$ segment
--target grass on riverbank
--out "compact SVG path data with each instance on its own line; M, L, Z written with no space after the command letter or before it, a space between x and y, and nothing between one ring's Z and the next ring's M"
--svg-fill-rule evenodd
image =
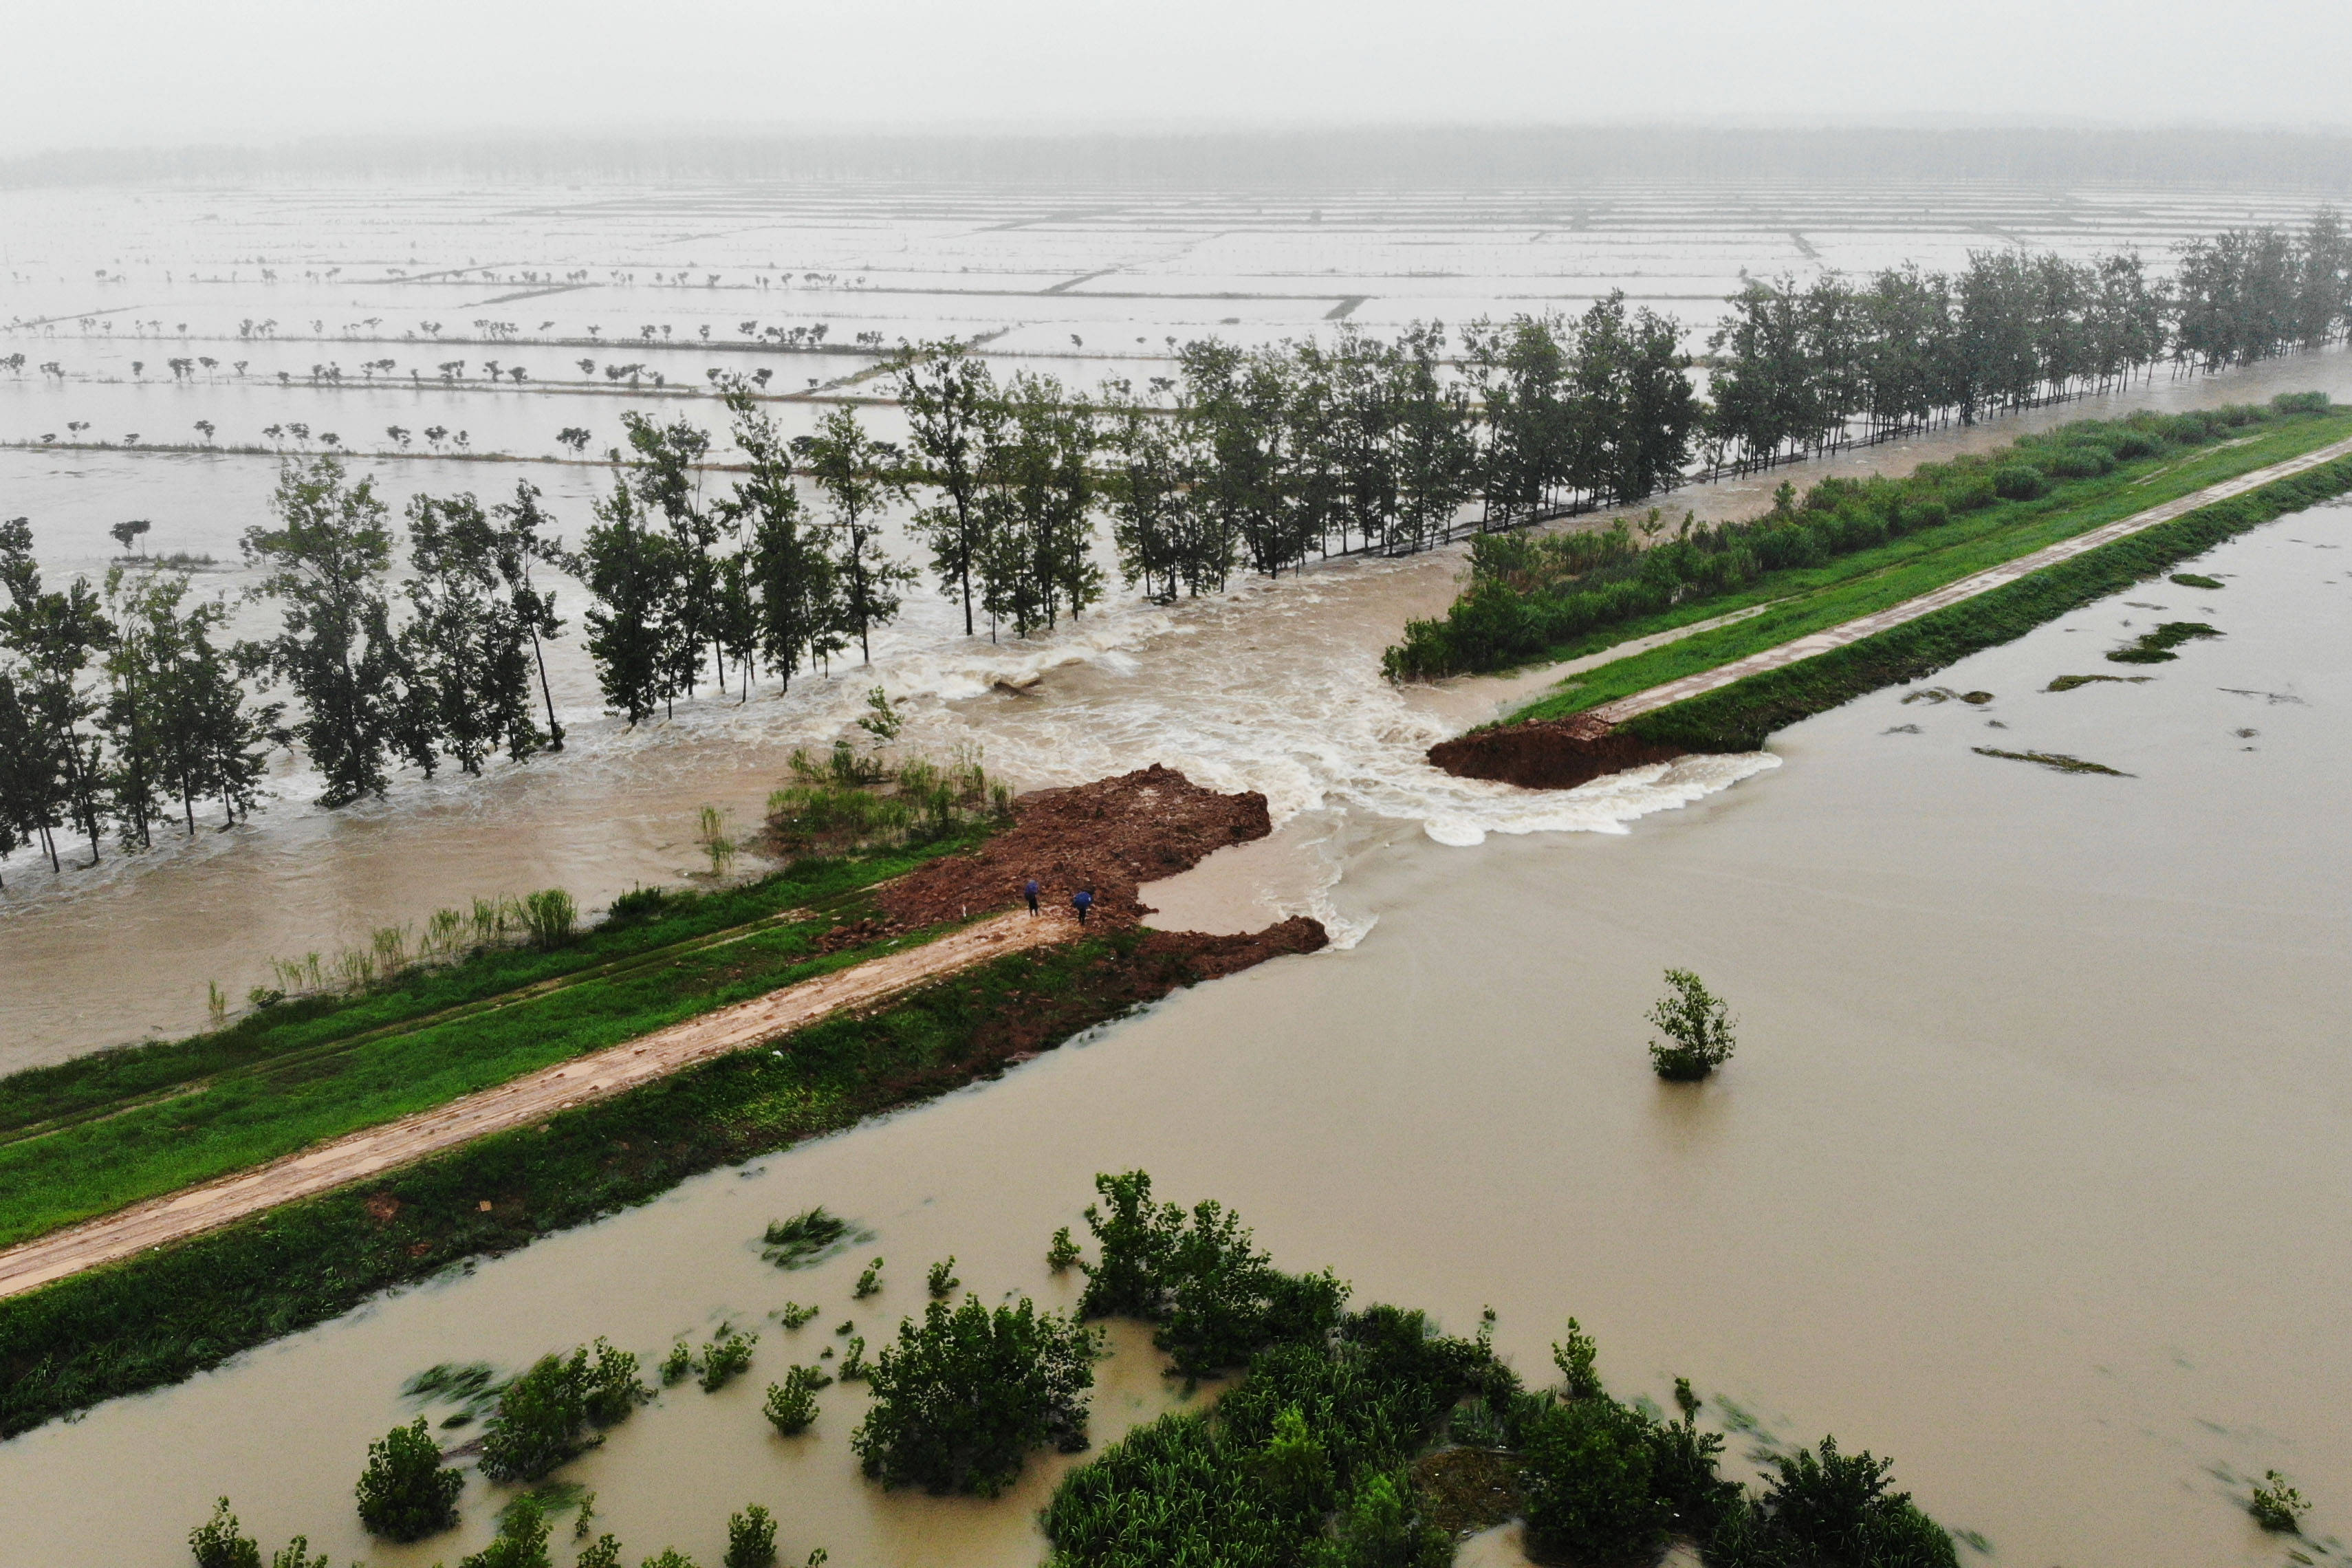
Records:
M616 1097L558 1115L541 1128L505 1132L368 1184L273 1211L232 1227L0 1302L0 1437L106 1399L177 1382L247 1348L341 1314L373 1293L648 1200L692 1173L765 1152L965 1084L1201 977L1195 957L1137 930L1002 958L916 993L869 1016L831 1019L789 1037L777 1049L740 1052Z
M2241 474L2352 436L2352 410L2335 410L2258 427L2250 439L2184 454L2174 451L2121 464L2111 473L2066 481L2039 500L2004 502L1816 565L1768 572L1739 589L1719 595L1692 594L1669 609L1595 630L1548 650L1545 658L1570 658L1761 605L1762 613L1601 666L1505 720L1506 723L1560 718L1723 664L1904 602L1937 587Z
M553 952L499 948L356 996L310 998L265 1009L220 1032L86 1058L0 1079L0 1247L433 1105L873 955L875 938L824 952L825 939L870 913L867 888L972 839L967 834L918 848L853 859L808 862L746 887L710 894L666 896L649 915L611 921Z
M1971 654L2015 638L2068 612L2154 577L2234 536L2281 516L2352 490L2352 458L2341 458L2202 508L1901 626L1639 717L1623 727L1644 741L1706 752L1758 750L1772 731L1881 688L1918 679Z

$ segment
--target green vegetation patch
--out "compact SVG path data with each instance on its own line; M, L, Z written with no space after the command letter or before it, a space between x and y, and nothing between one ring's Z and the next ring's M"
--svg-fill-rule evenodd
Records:
M1200 977L1197 963L1181 952L1147 949L1148 932L1128 931L1008 956L921 990L871 1016L832 1019L793 1035L777 1048L738 1053L619 1096L562 1113L539 1128L505 1132L363 1185L268 1212L235 1226L0 1302L0 1437L111 1397L176 1382L254 1345L332 1318L386 1288L425 1279L467 1258L504 1252L656 1196L688 1174L763 1153L974 1080Z
M2194 574L2173 574L2168 580L2174 584L2204 590L2220 590L2225 586L2223 582L2209 575Z
M1779 669L1765 672L1630 721L1624 729L1641 739L1699 752L1757 750L1772 731L1882 688L1918 679L1975 652L2011 640L2053 619L2130 586L2263 523L2352 489L2352 459L2337 459L2215 503L2039 571L1971 599Z
M2080 422L2000 450L1922 466L1906 478L1825 479L1802 495L1783 484L1771 510L1749 521L1684 528L1649 549L1612 548L1567 554L1492 535L1473 542L1471 584L1443 619L1408 622L1404 641L1383 657L1391 679L1423 679L1575 657L1764 604L1773 606L1761 616L1691 637L1643 658L1685 664L1673 674L1689 673L1893 603L2223 479L2325 445L2352 430L2344 410L2316 411L2297 399L2204 416L2137 415L2116 423ZM1657 672L1629 685L1608 679L1613 665L1585 678L1570 703L1542 703L1519 717L1551 718L1673 678ZM2050 467L2062 481L2043 491L2002 496L1987 479L2011 451ZM2064 461L2092 447L2116 455L2103 467ZM1815 613L1832 589L1839 612L1823 618ZM1715 655L1693 665L1691 643ZM2254 432L2242 440L2221 440L2242 426Z
M1975 754L2002 759L2024 761L2065 773L2097 774L2118 777L2135 776L2105 765L2064 754L2035 751L2017 752L1988 747L1974 747Z
M2208 624L2194 622L2168 622L2140 637L2126 647L2111 651L2105 656L2110 661L2144 664L2171 661L2179 657L2172 649L2186 641L2221 637L2224 635Z
M2044 689L2053 693L2066 692L2092 683L2145 683L2156 679L2148 676L2137 676L2127 677L2101 674L2066 675L2054 678Z

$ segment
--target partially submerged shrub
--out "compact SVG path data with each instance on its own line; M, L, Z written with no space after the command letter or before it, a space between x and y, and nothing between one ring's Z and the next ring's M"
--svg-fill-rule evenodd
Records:
M1339 1540L1322 1562L1331 1568L1444 1568L1454 1560L1454 1542L1417 1512L1410 1485L1385 1474L1375 1474L1360 1489L1338 1520Z
M1523 1482L1529 1543L1542 1555L1563 1557L1591 1568L1610 1568L1650 1562L1664 1545L1672 1507L1654 1487L1648 1423L1636 1412L1597 1392L1544 1410L1525 1439Z
M1667 1037L1665 1042L1652 1040L1649 1049L1657 1076L1671 1081L1695 1081L1704 1079L1732 1056L1736 1046L1732 1021L1723 1002L1709 992L1696 973L1671 968L1664 973L1669 993L1654 1003L1646 1018Z
M884 1259L877 1257L860 1275L853 1289L853 1298L862 1300L878 1293L882 1288L880 1274L885 1263Z
M461 1472L445 1464L437 1444L429 1434L425 1420L421 1415L409 1426L396 1427L370 1447L367 1465L356 1487L358 1516L369 1532L399 1542L410 1542L455 1526L459 1521L456 1501L465 1484Z
M777 1560L776 1540L777 1527L772 1516L761 1506L754 1503L729 1519L728 1532L729 1543L723 1561L724 1568L772 1568Z
M1850 1563L1871 1568L1956 1568L1957 1555L1951 1537L1913 1504L1908 1494L1888 1490L1892 1461L1874 1459L1868 1452L1842 1456L1833 1437L1823 1437L1817 1453L1806 1450L1772 1459L1774 1473L1762 1497L1726 1514L1711 1542L1709 1557L1740 1568L1777 1568L1781 1563Z
M575 1350L568 1361L550 1354L504 1388L485 1433L480 1465L483 1475L493 1481L536 1481L593 1443L593 1429L615 1425L648 1395L637 1379L635 1356L614 1349L600 1338L592 1364L588 1347Z
M1051 1271L1057 1274L1065 1272L1080 1260L1080 1249L1072 1238L1069 1227L1064 1226L1056 1230L1050 1243L1046 1258Z
M930 1265L927 1277L927 1292L934 1299L945 1299L962 1282L952 1273L956 1258L951 1254L947 1259Z
M498 1533L483 1551L462 1559L457 1568L553 1568L548 1546L550 1529L544 1510L536 1500L527 1495L515 1500L501 1517Z
M705 1393L715 1393L749 1368L759 1336L755 1333L745 1334L728 1324L722 1324L714 1336L706 1345L700 1359L700 1385Z
M1100 1262L1081 1265L1088 1279L1079 1309L1081 1317L1132 1316L1160 1324L1153 1342L1171 1355L1173 1372L1189 1378L1207 1376L1244 1363L1257 1348L1278 1340L1320 1331L1338 1321L1348 1289L1330 1275L1292 1276L1275 1269L1234 1214L1211 1200L1196 1205L1189 1216L1174 1204L1154 1204L1148 1173L1135 1171L1095 1179L1108 1211L1089 1205L1085 1217L1098 1244Z
M2293 1532L2300 1531L2300 1517L2312 1506L2276 1469L2266 1470L2265 1484L2254 1488L2248 1506L2250 1513L2263 1530L2275 1532Z
M916 1485L933 1492L994 1496L1017 1478L1031 1449L1050 1445L1064 1452L1078 1452L1087 1444L1087 1405L1099 1348L1095 1333L1075 1320L1037 1310L1027 1299L991 1310L971 1297L958 1308L932 1301L920 1323L902 1321L897 1343L881 1350L870 1373L874 1405L852 1440L866 1475L887 1486Z
M770 1222L762 1237L762 1257L780 1268L793 1269L810 1267L860 1239L870 1239L870 1235L816 1205L790 1219Z
M788 1301L783 1307L772 1314L787 1331L796 1331L815 1318L819 1312L818 1307Z
M190 1532L189 1544L196 1568L262 1568L258 1542L242 1534L239 1522L230 1507L229 1500L225 1495L218 1499L213 1517Z
M559 888L526 895L521 901L522 918L535 945L544 950L551 950L567 944L572 938L577 914L576 905L569 893Z
M818 1415L815 1394L835 1381L814 1365L789 1367L782 1383L769 1384L762 1413L781 1436L793 1436L806 1430Z

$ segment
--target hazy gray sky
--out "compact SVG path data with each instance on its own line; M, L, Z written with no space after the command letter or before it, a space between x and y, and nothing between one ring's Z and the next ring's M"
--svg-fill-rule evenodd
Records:
M1755 118L1883 121L1933 116L2352 126L2352 5L2337 0L1973 0L1938 5L1849 0L1442 0L1414 5L1376 0L25 0L10 8L0 149L12 153L62 147L480 127L1080 125L1154 129L1213 122L1496 121Z

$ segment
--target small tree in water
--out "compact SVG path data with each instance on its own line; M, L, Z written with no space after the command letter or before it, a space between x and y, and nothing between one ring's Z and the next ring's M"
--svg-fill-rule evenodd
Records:
M1664 973L1669 991L1654 1005L1647 1016L1648 1021L1666 1037L1665 1043L1654 1039L1649 1046L1654 1069L1661 1078L1672 1081L1700 1081L1734 1055L1733 1022L1723 1002L1709 992L1696 973L1674 968Z
M407 1426L396 1427L370 1447L368 1464L357 1486L358 1511L362 1523L372 1533L402 1542L414 1542L457 1524L457 1500L465 1484L460 1472L442 1463L442 1456L422 1416Z

